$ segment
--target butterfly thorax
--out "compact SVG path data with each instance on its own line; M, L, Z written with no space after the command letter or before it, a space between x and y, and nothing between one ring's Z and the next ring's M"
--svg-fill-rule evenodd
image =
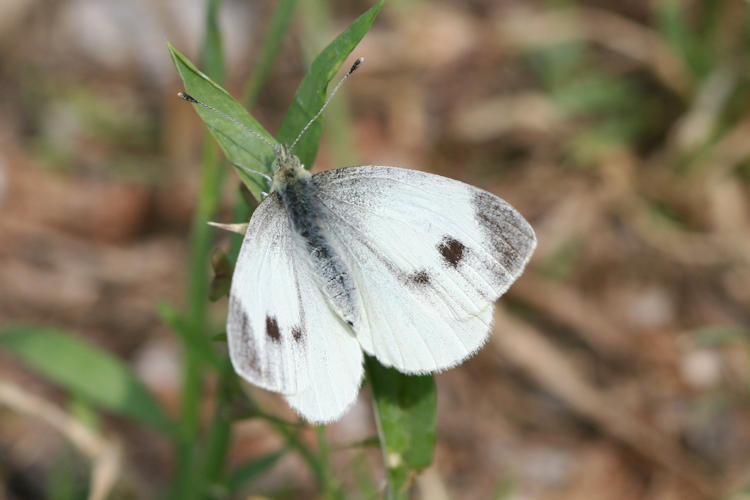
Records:
M285 208L295 235L301 239L312 263L312 270L318 285L332 307L344 321L353 326L357 323L358 315L355 284L348 267L331 245L320 223L318 216L324 208L316 196L316 187L312 180L312 174L303 167L298 158L280 148L277 158L277 166L273 180L271 191L277 193Z
M281 145L277 145L274 149L276 158L272 167L272 171L275 171L271 188L271 192L284 190L288 184L293 183L301 179L308 179L312 176L304 167L296 156L289 152L285 146Z

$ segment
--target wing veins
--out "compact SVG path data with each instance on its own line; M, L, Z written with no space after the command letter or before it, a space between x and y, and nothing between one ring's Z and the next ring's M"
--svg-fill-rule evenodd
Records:
M332 209L321 200L319 200L321 205L329 211L329 213L351 228L355 233L359 235L358 239L363 246L379 260L384 263L384 267L398 280L399 276L394 273L382 255L375 251L367 242L366 235L358 228L333 211ZM406 365L406 358L399 338L389 319L387 322L391 332L391 337L394 339L403 364ZM458 317L456 313L455 308L444 298L450 295L446 293L445 287L441 283L439 296L444 304L453 311L454 315ZM433 361L434 366L438 366L439 364L432 349L427 341L422 336L418 334L419 337ZM453 335L463 347L465 352L470 352L464 340L452 331ZM455 320L459 321L477 317L480 314L472 314L464 310L467 314ZM372 336L374 330L368 315L368 324ZM417 295L407 288L409 294L418 299ZM416 327L415 331L420 331Z
M377 217L398 221L400 219L390 216L380 214L370 209L364 205L356 203L328 194L324 194L325 197L332 201L349 205L354 206ZM489 252L482 250L496 265L500 267L507 276L511 278L511 282L518 277L509 272L507 268ZM522 257L520 253L513 245L509 243L505 237L502 237L503 240L519 258ZM474 238L470 238L472 245L473 243L472 249L476 248L483 249L485 244L481 243L477 244L477 242ZM444 218L443 214L437 211L427 208L424 209L434 215L440 216L440 218Z
M326 196L330 200L360 208L375 216L397 222L403 226L405 223L396 218L389 216L383 216L361 205L354 203L332 196ZM328 209L328 211L338 218L343 221L353 229L363 236L367 236L361 230L349 222L344 220L341 216L337 214L327 205L319 197L318 200L322 206ZM504 271L505 275L509 277L511 282L515 278L507 269L490 254L487 252L483 252L488 254L490 258ZM490 281L474 269L469 267L472 273L478 278L482 280L489 289L494 289ZM442 294L443 298L453 295L447 291L443 285L441 285ZM383 262L384 258L376 252L365 243L365 246ZM409 262L409 259L405 258L403 254L398 255L405 261ZM470 300L470 297L464 293L464 299ZM432 211L432 213L440 215L438 212ZM418 267L410 263L415 269ZM473 316L469 312L468 316ZM472 243L475 243L472 237ZM466 316L457 316L461 318ZM449 302L444 300L446 304ZM386 265L387 269L390 266Z
M493 254L500 252L485 250L486 242L479 242L474 238L469 235L467 239L470 247L475 251L486 256L482 259L492 263L501 269L503 274L507 276L509 282L512 282L519 277L523 270L516 272L512 272ZM353 203L333 195L325 194L327 198L338 203L347 203L380 218L386 218L393 221L401 221L396 216L380 214L372 210L361 204ZM520 252L513 243L500 232L497 233L505 244L513 253L517 262L527 262L528 256ZM440 212L427 207L421 206L424 210L444 220L444 215ZM510 225L519 230L520 234L526 236L527 233L521 231L517 225L510 223ZM494 244L490 246L494 251Z
M357 227L333 210L321 200L319 198L320 205L327 209L329 213L351 228L356 233L360 236L358 239L362 245L370 251L378 260L382 262L387 270L398 280L402 278L392 268L385 257L368 243L368 239L362 230ZM454 314L457 320L464 319L476 316L464 308L464 315L459 315L456 309L452 307L450 301L445 299L452 295L446 290L444 285L440 284L440 289L433 287L437 292L442 301ZM460 286L456 286L463 294L464 299L470 302L471 298L462 290ZM491 285L488 281L472 269L472 272L484 280L486 284ZM409 259L404 257L404 253L398 256L408 263ZM416 294L407 288L411 296L418 297ZM399 269L398 272L404 272ZM418 266L411 266L415 268Z
M398 178L373 175L368 175L367 179L375 179L403 185L414 189L419 192L423 187L410 183ZM454 179L419 171L408 170L408 172L421 174L429 178L429 176L433 176L457 183L472 191L483 191L471 185ZM363 169L371 170L378 169L385 169L402 171L398 167L378 166L358 166L354 167L347 167L342 170ZM356 177L351 173L348 172L344 175L340 174L327 184L339 184L343 182L351 182L350 177ZM514 220L507 220L507 222L523 235L528 235L528 231L516 224ZM516 255L522 257L519 251L504 238L503 238ZM503 200L499 198L507 208L515 212L512 206ZM318 176L331 170L319 173ZM496 197L494 194L484 191ZM343 169L334 169L334 171Z

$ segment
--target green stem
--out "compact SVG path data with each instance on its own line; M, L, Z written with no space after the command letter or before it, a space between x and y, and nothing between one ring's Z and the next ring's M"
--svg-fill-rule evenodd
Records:
M207 224L218 206L218 196L224 170L220 164L217 148L211 139L206 135L204 143L199 197L192 223L190 251L186 321L187 326L185 334L186 376L183 382L181 404L181 414L183 425L183 431L188 438L195 437L198 430L199 402L202 391L202 367L200 350L210 346L206 336L206 304L209 285L208 264L212 242L212 229Z
M217 482L223 474L232 433L231 416L229 405L232 389L232 379L235 375L229 358L224 358L224 364L221 368L217 396L216 407L208 434L204 465L204 477L209 484Z
M207 264L209 259L212 242L212 232L207 223L214 212L218 203L218 195L224 170L220 164L216 147L208 137L205 138L199 198L192 224L192 229L186 319L186 326L183 337L184 370L180 400L181 434L183 442L179 448L180 471L181 479L178 489L178 498L194 498L199 492L200 478L193 471L198 459L194 456L199 435L200 425L200 407L203 390L204 357L200 354L202 350L211 348L207 335L206 304L209 282Z
M212 229L206 224L216 211L225 168L220 160L217 147L206 133L204 140L201 169L200 190L192 223L191 234L185 320L186 328L182 333L184 360L184 370L180 398L180 442L178 446L178 474L175 491L176 498L183 499L197 498L202 495L204 477L196 471L200 461L197 455L200 429L200 410L203 388L204 362L201 353L211 349L207 334L207 301L209 285L208 264L212 243ZM221 36L217 21L221 0L208 0L205 24L205 33L202 51L202 63L209 75L217 81L222 81L224 71Z
M267 79L273 64L277 58L280 50L281 44L289 29L293 13L297 4L298 0L280 0L272 16L267 33L262 45L258 60L245 87L243 101L249 111L256 103L259 95Z
M320 464L318 459L312 451L305 445L301 442L298 435L300 431L293 432L284 424L276 422L271 422L271 425L283 436L289 447L297 451L310 468L320 488L323 489L325 482L324 471Z
M322 498L332 500L338 497L337 491L333 482L329 462L329 452L326 434L326 427L321 425L322 426L316 426L316 430L318 445L318 462L321 472L322 486Z

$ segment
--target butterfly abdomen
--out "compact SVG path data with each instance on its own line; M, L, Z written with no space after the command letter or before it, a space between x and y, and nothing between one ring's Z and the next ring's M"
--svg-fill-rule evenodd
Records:
M356 324L358 316L355 284L348 267L332 247L321 228L317 215L321 209L315 195L316 187L306 175L287 180L277 191L286 209L292 227L302 240L313 265L313 273L319 286L329 303L342 319L352 326Z

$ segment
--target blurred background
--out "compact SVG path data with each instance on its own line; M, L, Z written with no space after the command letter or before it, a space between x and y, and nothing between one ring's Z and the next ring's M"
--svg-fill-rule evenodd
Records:
M323 144L314 171L355 164L397 165L453 177L498 194L519 209L535 228L540 244L526 272L498 304L493 338L479 354L460 367L438 375L438 434L435 464L416 480L415 498L580 499L750 499L750 10L741 0L439 1L389 0L354 55L367 60L326 113ZM206 9L204 2L89 0L0 0L0 326L20 322L63 328L123 359L172 414L177 414L183 361L178 338L159 315L160 303L189 308L191 222L201 186L201 160L205 129L192 108L174 96L182 88L165 46L167 41L198 62ZM0 499L85 498L92 467L108 467L85 448L120 451L111 469L121 498L151 498L163 489L176 468L172 449L164 436L115 415L93 420L91 410L0 349ZM311 58L372 3L300 0L286 37L250 112L274 134ZM373 498L383 482L379 450L347 447L376 433L366 389L353 410L328 430L333 472L350 498ZM228 90L238 98L244 95L276 2L226 0L220 10ZM299 456L289 452L271 465L244 492L276 498L316 498L316 482ZM234 464L279 449L284 440L265 420L235 424L228 460ZM234 222L239 178L230 170L223 176L216 220ZM283 400L254 390L269 413L291 417ZM220 333L226 310L226 298L207 308L208 322ZM200 400L209 408L215 389L215 376L208 377ZM229 235L213 232L209 249L230 248ZM314 447L315 435L301 435ZM80 430L89 441L72 438Z

